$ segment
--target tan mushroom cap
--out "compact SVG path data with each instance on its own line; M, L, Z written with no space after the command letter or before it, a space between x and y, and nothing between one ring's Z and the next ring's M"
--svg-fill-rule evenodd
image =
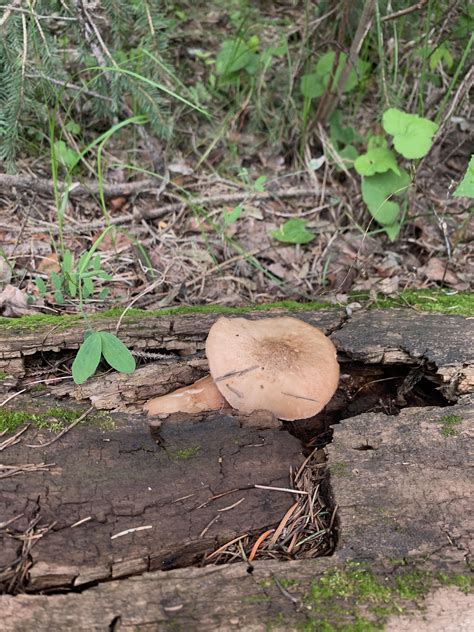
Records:
M175 391L159 397L152 399L145 403L143 409L150 415L167 415L178 412L189 413L197 413L212 410L217 410L226 406L227 404L224 398L215 385L212 377L209 375L191 385L180 388Z
M211 328L206 342L206 351L212 376L217 387L228 402L234 407L247 413L262 409L269 410L280 419L291 420L308 418L321 411L335 393L339 378L339 368L333 343L319 329L296 318L282 317L254 320L221 317Z

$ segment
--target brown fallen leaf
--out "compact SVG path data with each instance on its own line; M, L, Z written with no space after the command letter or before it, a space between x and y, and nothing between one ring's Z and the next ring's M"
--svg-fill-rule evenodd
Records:
M41 257L41 260L38 265L38 271L45 273L49 273L54 272L58 273L61 268L58 260L58 256L56 253L52 253L45 257Z
M432 257L424 266L418 269L418 272L423 275L428 279L432 281L441 282L454 286L459 282L455 274L447 268L447 262L437 257Z
M4 289L0 294L0 313L5 317L19 317L34 313L33 310L28 309L27 296L17 288L9 284Z

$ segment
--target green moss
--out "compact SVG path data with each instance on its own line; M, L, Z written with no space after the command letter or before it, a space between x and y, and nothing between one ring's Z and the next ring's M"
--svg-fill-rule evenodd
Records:
M458 314L468 316L474 316L474 298L473 294L468 292L448 293L442 290L404 290L397 298L378 297L375 302L375 306L381 308L406 307L415 307L423 311ZM368 298L368 294L364 293L361 299ZM353 297L357 297L356 293Z
M85 420L86 425L94 425L105 431L112 431L116 429L116 422L110 414L104 411L99 411L91 417Z
M0 432L8 433L13 432L20 426L25 423L33 421L35 416L29 413L24 412L20 411L11 411L2 408L0 411Z
M440 425L440 433L445 437L455 436L459 434L459 430L458 426L462 423L462 418L457 415L452 414L446 415L435 421Z
M2 371L0 371L0 382L4 380L8 377L8 374Z
M340 461L329 462L329 469L330 473L336 476L342 477L348 475L348 465L346 462Z
M172 460L186 460L195 457L199 455L201 450L201 445L196 445L185 448L167 452Z
M461 292L454 294L448 294L442 290L405 290L397 298L378 297L374 302L366 292L351 293L351 299L366 303L368 307L388 308L399 307L415 307L423 311L447 313L466 315L474 315L474 298L471 293ZM190 306L181 306L152 311L130 309L125 316L125 322L133 322L141 318L194 314L244 314L254 312L265 312L278 309L292 312L316 310L334 309L334 305L328 302L318 301L303 303L291 300L286 300L273 303L233 307L214 305ZM44 327L54 328L59 331L64 331L81 324L83 320L80 315L68 315L56 316L39 314L17 318L8 318L0 317L0 328L18 332L34 331ZM102 312L89 315L89 320L97 323L109 319L116 319L122 315L124 308L115 308Z
M402 566L392 575L385 577L376 576L369 568L361 564L350 563L343 569L331 569L312 582L310 590L303 600L310 612L309 619L303 626L304 632L331 632L335 631L356 632L370 632L384 629L384 624L390 616L402 613L422 601L429 591L440 586L455 586L467 593L473 590L473 580L470 576L402 570Z
M10 318L0 317L0 329L4 328L8 330L12 330L20 332L30 331L34 331L43 327L49 327L54 328L59 331L63 331L79 324L82 320L82 316L70 315L56 316L41 314L25 316L19 318Z
M0 409L0 432L12 433L20 426L24 424L29 423L38 429L45 429L54 432L59 432L66 426L76 420L83 412L56 407L42 412L29 412Z

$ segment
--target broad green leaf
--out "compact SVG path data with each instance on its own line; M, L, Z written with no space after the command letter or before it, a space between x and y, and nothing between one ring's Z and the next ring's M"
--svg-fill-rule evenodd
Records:
M342 124L342 114L340 110L336 110L332 115L330 119L330 137L332 141L335 145L339 142L344 145L352 143L356 138L356 134L354 128L349 126L345 128Z
M47 288L46 290L46 285L44 281L41 277L36 277L35 282L37 288L39 292L42 297L46 294Z
M381 148L386 148L388 147L388 143L385 137L380 135L373 135L368 138L367 146L368 150L372 149Z
M284 243L301 244L307 243L313 240L315 236L314 234L306 229L307 221L297 218L289 220L279 227L279 229L271 231L271 235L276 239Z
M255 181L253 185L254 190L259 192L263 192L265 190L264 186L267 179L268 178L264 175L258 177Z
M433 136L439 128L437 124L425 118L403 112L395 108L392 108L384 112L382 121L385 131L393 136L393 141L395 149L407 159L416 159L421 158L427 154L431 147Z
M63 293L59 290L56 290L54 293L54 297L57 304L61 305L65 304L63 303L65 302Z
M380 148L370 149L364 154L357 158L354 163L354 167L359 174L365 176L371 176L377 173L384 173L391 170L399 176L400 172L394 153L387 148L379 147Z
M306 74L301 77L300 84L300 92L305 98L312 99L320 97L324 92L326 87L327 81L325 85L322 77L314 72L310 74Z
M63 165L67 170L71 171L76 166L80 159L80 154L66 145L65 141L59 140L54 143L54 147L56 156L59 163Z
M410 178L407 172L401 170L399 176L392 171L390 171L363 178L362 185L362 196L373 218L380 224L385 227L395 224L399 218L400 210L399 204L393 200L393 197L405 193L410 183Z
M110 289L106 287L104 288L103 288L99 294L99 299L102 300L106 299L109 293Z
M92 375L93 375L100 361L102 350L102 341L101 334L94 332L86 337L79 349L72 366L72 373L75 384L82 384Z
M438 65L445 65L447 69L451 68L454 62L453 58L445 43L436 48L430 57L429 66L430 64L430 70L433 71L437 68Z
M224 211L224 221L225 225L229 225L237 221L240 217L243 212L244 208L240 206L236 206L228 211Z
M70 133L75 135L79 134L81 129L79 124L74 121L69 121L65 126L65 130L69 131Z
M250 49L246 42L239 38L235 39L226 40L222 43L216 59L216 73L220 76L227 76L244 69L252 75L258 63L258 55Z
M474 155L471 156L465 175L453 194L456 197L460 196L465 197L474 198Z
M135 369L136 365L134 357L124 343L114 335L107 332L100 332L102 343L102 354L110 366L120 372L127 373L132 373Z
M339 156L341 157L343 162L346 167L351 167L358 157L359 155L357 150L352 144L348 144L339 152Z
M397 222L394 223L388 226L384 226L383 228L385 232L389 238L392 242L396 240L400 232L401 228L401 224Z
M100 254L99 256L98 252L95 257L93 259L93 268L96 272L100 270L101 264Z

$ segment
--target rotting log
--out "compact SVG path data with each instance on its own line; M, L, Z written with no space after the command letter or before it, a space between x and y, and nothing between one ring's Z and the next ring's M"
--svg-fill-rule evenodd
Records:
M385 367L399 364L421 370L443 393L448 400L455 401L458 396L471 391L474 387L474 320L460 316L416 312L412 310L392 309L363 311L348 317L339 311L330 310L291 312L275 311L263 315L290 315L315 325L330 335L338 350L338 359L343 367L352 361L371 366L380 365ZM52 390L56 396L70 395L79 400L88 398L97 408L137 412L145 401L191 383L203 376L207 370L207 361L204 355L205 342L209 329L220 314L200 314L152 317L145 314L125 317L119 332L121 339L136 352L161 352L166 355L155 362L139 367L132 376L113 373L100 375L77 387L69 383L61 383ZM46 352L66 353L76 351L83 339L83 324L77 320L67 329L45 324L34 330L23 330L19 319L18 326L11 329L0 329L0 369L16 379L25 375L34 359ZM117 320L111 317L97 320L97 327L105 331L115 331ZM244 315L249 318L262 318L262 312L253 312Z
M380 622L380 611L394 605L387 623L388 630L467 631L474 615L474 596L446 586L449 582L459 585L461 577L468 586L472 522L466 510L473 485L466 467L474 410L472 397L463 397L460 403L450 408L407 409L399 416L365 414L336 426L334 442L327 447L334 501L338 503L338 548L332 557L290 562L256 561L251 568L246 563L143 573L139 576L108 581L80 592L60 595L21 595L0 597L0 607L3 617L0 629L15 632L32 629L40 632L53 629L96 630L242 630L260 632L270 628L276 630L318 629L321 622L335 626L353 623L356 616L369 622ZM421 585L423 590L414 602L406 602L394 591L395 604L377 601L375 595L351 589L353 578L368 572L371 586L376 582L385 589L405 577L412 588ZM335 600L326 600L315 592L319 579L333 573L334 591L342 580L343 591ZM129 458L130 450L122 452L117 438L116 459ZM432 627L424 627L416 608L420 608ZM36 546L52 537L49 531ZM137 534L135 546L143 544ZM444 587L436 589L438 579Z
M257 485L288 488L290 466L299 467L303 459L299 440L280 430L281 424L270 415L256 418L216 414L183 419L178 423L164 421L156 432L159 443L152 441L147 420L143 416L119 415L110 418L105 429L94 423L81 425L51 445L39 449L28 446L45 440L38 431L28 430L21 442L8 448L2 455L4 477L1 482L0 513L4 527L0 532L0 582L5 590L35 590L76 588L85 584L158 569L167 569L192 563L243 532L257 533L279 522L294 500L293 495L254 487ZM13 477L9 466L18 468Z

